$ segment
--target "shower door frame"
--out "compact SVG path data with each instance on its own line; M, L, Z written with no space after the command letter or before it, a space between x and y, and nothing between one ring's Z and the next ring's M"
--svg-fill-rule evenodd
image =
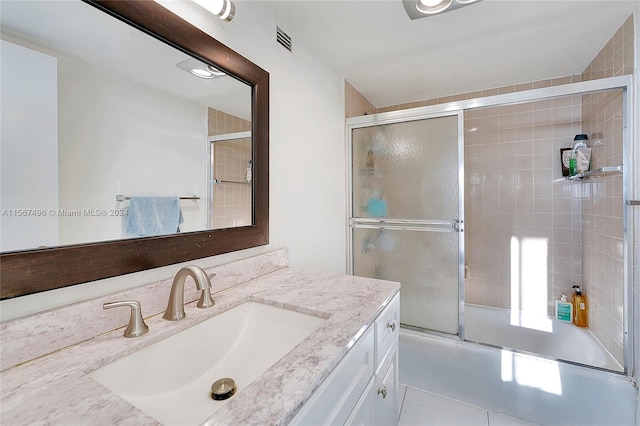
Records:
M207 170L207 189L208 193L207 214L207 223L208 229L214 229L213 207L214 197L214 172L215 162L214 143L221 142L230 141L252 137L252 131L241 131L243 132L228 133L216 135L207 136L208 147ZM254 204L252 195L252 203L251 208L253 213Z
M348 189L347 194L348 198L347 203L348 208L347 263L348 274L353 275L353 234L352 229L356 228L351 222L353 215L353 179L352 174L353 170L352 163L352 134L354 129L379 126L383 125L457 116L458 170L458 216L457 220L458 248L458 321L457 334L450 334L433 330L427 330L432 333L448 336L457 336L464 341L464 268L464 147L464 110L457 109L430 113L415 114L399 114L387 113L357 117L347 120L347 145L346 154L348 171L347 175ZM392 114L389 118L378 116ZM408 328L414 328L406 325L402 326ZM424 329L415 327L419 330Z
M633 172L638 166L633 148L633 142L637 129L634 129L634 108L633 75L619 76L497 95L457 101L440 104L355 117L346 119L347 199L347 245L348 273L353 275L352 236L350 221L352 214L352 196L351 157L352 129L409 121L461 113L462 129L459 134L463 147L458 151L462 158L459 162L461 220L464 220L464 112L471 109L509 105L575 95L580 95L609 90L622 90L623 130L622 198L624 203L623 210L623 245L624 249L623 276L623 333L624 373L611 372L615 374L624 374L631 379L636 378L635 325L632 315L637 303L634 292L633 249L633 236L631 206L625 203L640 190L633 185ZM459 339L464 341L464 264L462 261L460 274ZM464 262L464 233L460 232L462 253L460 257ZM593 369L601 369L594 366L586 366ZM565 360L557 361L570 362Z
M389 118L378 118L374 115L364 116L374 118L370 120L347 120L347 149L346 156L348 165L353 164L352 152L353 136L353 129L380 126L386 124L401 123L447 117L457 117L458 147L458 216L457 220L458 250L458 334L450 334L432 330L428 332L450 336L458 336L464 341L464 167L464 111L459 110L439 111L434 113L412 114L398 114ZM353 217L353 181L352 177L353 167L348 166L347 181L348 188L347 193L348 199L347 203L348 209L347 260L347 266L348 274L353 275L353 226L350 222ZM393 115L392 113L384 113Z

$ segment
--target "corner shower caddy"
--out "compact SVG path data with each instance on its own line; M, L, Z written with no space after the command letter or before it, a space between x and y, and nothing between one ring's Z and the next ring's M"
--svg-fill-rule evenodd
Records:
M562 178L554 180L553 182L557 182L569 180L581 180L584 178L594 176L596 175L609 174L623 171L623 164L615 166L604 166L597 169L588 171L571 176L562 177Z

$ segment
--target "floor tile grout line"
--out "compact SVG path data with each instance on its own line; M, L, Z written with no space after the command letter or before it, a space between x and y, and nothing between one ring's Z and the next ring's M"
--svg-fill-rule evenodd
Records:
M404 408L407 392L408 394L408 389L412 389L421 393L425 393L449 400L450 401L464 405L472 407L485 411L486 415L487 422L487 426L491 426L490 419L490 414L491 410L463 401L444 395L439 394L434 392L421 389L404 384L399 384L399 386L404 386L404 391L402 397L402 401L399 415L399 419ZM512 417L504 413L494 412L497 414L508 417ZM526 422L528 421L513 417L515 419L521 421ZM536 423L527 422L534 425Z
M475 419L472 424L481 425L487 425L488 423L487 417L488 409L480 407L442 395L420 389L406 385L400 385L405 388L403 393L404 395L401 410L401 417L405 415L404 410L413 411L412 406L413 408L416 404L421 407L422 403L415 400L416 396L420 401L424 398L439 400L444 400L448 401L448 404L455 404L452 406L464 406L473 409L476 413L471 415L476 418ZM409 400L409 389L412 390L413 399ZM480 419L485 418L484 422Z
M405 386L405 396L409 388L413 389L417 391L430 394L455 402L465 405L488 411L486 408L470 403L460 400L454 398L449 396L440 394L435 392L429 391L407 385L402 384L402 386Z
M404 386L404 391L402 394L402 398L398 415L398 419L399 419L402 413L402 409L403 410L406 397L407 389L408 391L408 386L404 385L401 386Z

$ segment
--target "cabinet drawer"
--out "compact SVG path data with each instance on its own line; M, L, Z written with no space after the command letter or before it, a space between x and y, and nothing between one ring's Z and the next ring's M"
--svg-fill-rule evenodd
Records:
M374 327L369 327L365 333L343 359L291 421L290 425L325 425L344 424L360 397L374 373Z
M381 363L388 351L392 346L398 337L400 324L399 318L400 304L399 294L396 294L394 297L376 320L375 324L376 336L376 360L375 362L377 366Z

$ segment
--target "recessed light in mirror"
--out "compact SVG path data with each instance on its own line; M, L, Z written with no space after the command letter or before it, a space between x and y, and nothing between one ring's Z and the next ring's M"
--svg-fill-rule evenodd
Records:
M215 76L221 77L227 75L224 72L211 65L208 65L207 68L208 71Z
M194 58L189 58L175 65L179 68L196 76L200 78L208 79L212 79L224 76L226 74L213 66L204 63Z
M215 75L210 72L207 70L199 68L195 68L190 70L192 74L202 78L215 78Z

